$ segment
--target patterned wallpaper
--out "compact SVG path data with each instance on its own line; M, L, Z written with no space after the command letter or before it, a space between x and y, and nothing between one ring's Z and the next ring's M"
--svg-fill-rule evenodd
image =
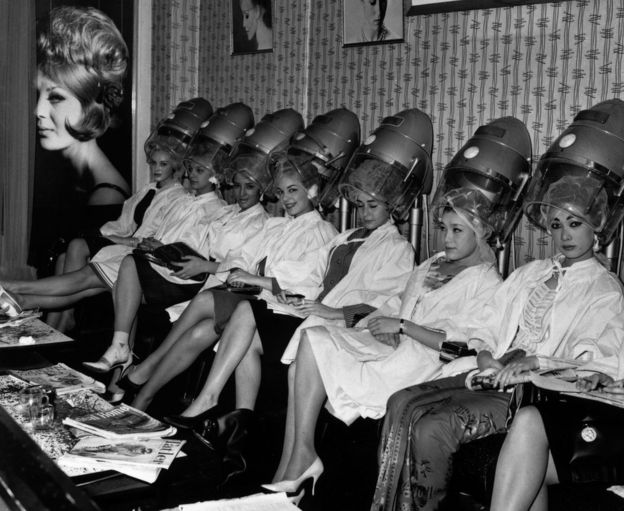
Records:
M230 56L230 0L200 1L199 21L184 14L195 9L199 0L167 2L159 0L155 9L154 58L154 116L170 107L172 97L196 82L199 92L218 106L242 99L251 106L258 117L269 111L289 106L299 110L307 120L320 113L343 105L358 114L365 134L375 127L382 117L405 108L418 107L431 116L434 125L435 141L433 158L437 175L478 126L500 116L514 115L527 124L533 143L533 152L536 159L579 110L608 98L623 96L622 59L624 48L624 5L618 0L584 0L429 15L405 18L405 43L342 48L342 2L338 0L274 0L274 53ZM517 264L552 254L547 237L523 221L517 231L514 245ZM437 231L431 230L432 248L437 244ZM195 51L199 53L197 68L193 67ZM198 42L199 48L189 42L184 46L183 40Z

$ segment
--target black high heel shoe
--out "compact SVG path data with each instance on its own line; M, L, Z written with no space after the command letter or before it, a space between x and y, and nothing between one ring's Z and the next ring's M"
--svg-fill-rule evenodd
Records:
M163 421L180 429L201 430L204 421L208 419L216 419L219 415L221 411L221 408L218 404L195 416L190 417L179 415L167 415L162 417Z

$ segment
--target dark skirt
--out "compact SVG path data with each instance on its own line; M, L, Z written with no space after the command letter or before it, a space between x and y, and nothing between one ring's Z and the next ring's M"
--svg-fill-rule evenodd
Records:
M624 476L624 434L624 409L594 401L578 398L566 398L560 402L547 402L534 405L542 417L551 452L560 482L592 482L621 483Z
M165 308L175 304L190 300L199 292L202 287L202 283L195 282L187 284L179 284L168 281L152 268L148 261L140 257L133 256L143 292L144 299L147 304L161 308Z
M218 335L222 334L234 311L239 302L248 301L252 302L256 301L255 296L244 294L240 294L223 290L209 290L213 294L214 308L214 327L215 331Z
M263 347L263 356L265 360L274 361L279 362L285 349L296 330L300 326L304 319L283 314L275 314L272 310L267 307L267 303L263 300L258 300L254 302L250 302L254 316L257 330Z

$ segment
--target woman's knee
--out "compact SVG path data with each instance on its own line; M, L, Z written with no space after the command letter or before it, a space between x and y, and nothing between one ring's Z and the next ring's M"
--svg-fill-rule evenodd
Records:
M67 257L72 258L70 259L86 258L90 255L88 246L86 242L83 238L73 238L69 243L67 249Z
M213 293L208 290L198 293L192 300L192 304L196 307L200 308L203 310L209 309L208 310L212 311L214 307L214 300Z

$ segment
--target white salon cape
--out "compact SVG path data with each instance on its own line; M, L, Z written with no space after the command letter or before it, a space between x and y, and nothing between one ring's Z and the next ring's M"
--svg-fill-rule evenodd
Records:
M154 236L159 227L165 220L173 204L187 196L188 194L179 182L169 187L162 189L158 189L155 183L151 183L125 201L119 219L108 222L101 227L100 231L103 236L114 235L128 237L145 238ZM128 246L115 244L104 247L95 254L90 261L93 268L104 281L112 288L117 279L119 267L124 257L132 252L133 248ZM137 227L134 221L134 211L137 205L151 189L157 190L154 197L145 212L141 225Z
M156 182L152 182L133 195L123 203L121 214L118 219L106 222L99 230L102 236L111 236L144 238L155 232L162 221L165 210L170 206L173 201L187 193L181 184L177 182L165 188L159 189ZM134 216L136 207L151 190L156 191L150 204L146 209L140 226L137 226Z
M229 254L238 253L249 240L262 231L265 224L270 217L261 204L257 204L243 211L237 203L223 208L219 216L212 221L208 228L207 234L209 257L217 262L226 260ZM181 314L189 302L187 301L167 308L171 321L175 321ZM223 284L214 275L210 275L203 287L204 289Z
M593 257L562 269L563 273L559 276L547 334L543 342L537 345L536 352L527 355L537 355L541 369L563 367L569 367L570 363L578 366L579 370L596 371L616 377L620 371L620 359L624 344L624 297L620 280ZM500 287L489 303L482 309L479 320L484 326L471 331L470 346L478 350L488 349L497 359L513 347L513 342L527 301L534 288L551 277L558 258L530 262L514 271Z
M444 365L439 359L439 352L403 334L397 349L379 342L364 326L374 316L387 316L404 318L426 328L445 331L447 341L467 341L466 332L476 327L475 318L476 314L492 296L502 281L493 263L484 263L466 268L438 289L430 290L424 285L431 264L445 254L440 252L414 269L402 295L390 298L382 307L364 319L354 328L323 326L306 329L302 335L307 335L328 397L326 408L335 416L348 425L359 417L379 419L385 414L387 400L395 392L409 386L445 376L443 369Z
M320 302L330 307L339 308L350 305L366 304L376 308L381 307L389 298L402 293L414 268L414 250L405 237L400 234L393 222L389 221L371 232L354 254L347 273ZM309 280L303 282L293 290L305 295L308 299L315 299L323 290L322 283L329 264L332 251L337 247L348 242L348 238L358 229L350 229L340 234L310 258ZM302 330L317 325L330 325L340 327L346 327L344 319L336 320L329 320L315 316L309 316L295 332L282 357L282 362L287 364L292 362L296 356ZM294 308L278 304L273 301L269 305L274 311L301 317ZM350 241L357 242L358 238Z
M232 251L219 265L218 272L215 276L221 283L225 282L230 269L239 268L253 274L257 273L260 262L266 258L263 276L275 278L282 289L294 289L306 276L300 266L306 255L314 252L335 237L338 232L330 222L325 221L317 211L315 210L296 217L272 217L267 220L262 230L250 238L236 251ZM167 309L172 321L176 320L189 302L185 302ZM263 290L259 298L272 300L273 296L270 291Z
M186 193L175 200L167 207L163 209L163 219L153 232L142 237L150 236L165 244L182 241L203 255L206 250L206 237L209 224L226 204L214 191L197 196ZM116 281L119 270L123 257L112 260L108 260L103 262L97 261L97 271L104 280L112 287ZM196 282L173 277L170 270L164 267L150 263L151 267L164 278L169 281L182 284L196 284ZM129 254L133 250L129 250L124 256Z

